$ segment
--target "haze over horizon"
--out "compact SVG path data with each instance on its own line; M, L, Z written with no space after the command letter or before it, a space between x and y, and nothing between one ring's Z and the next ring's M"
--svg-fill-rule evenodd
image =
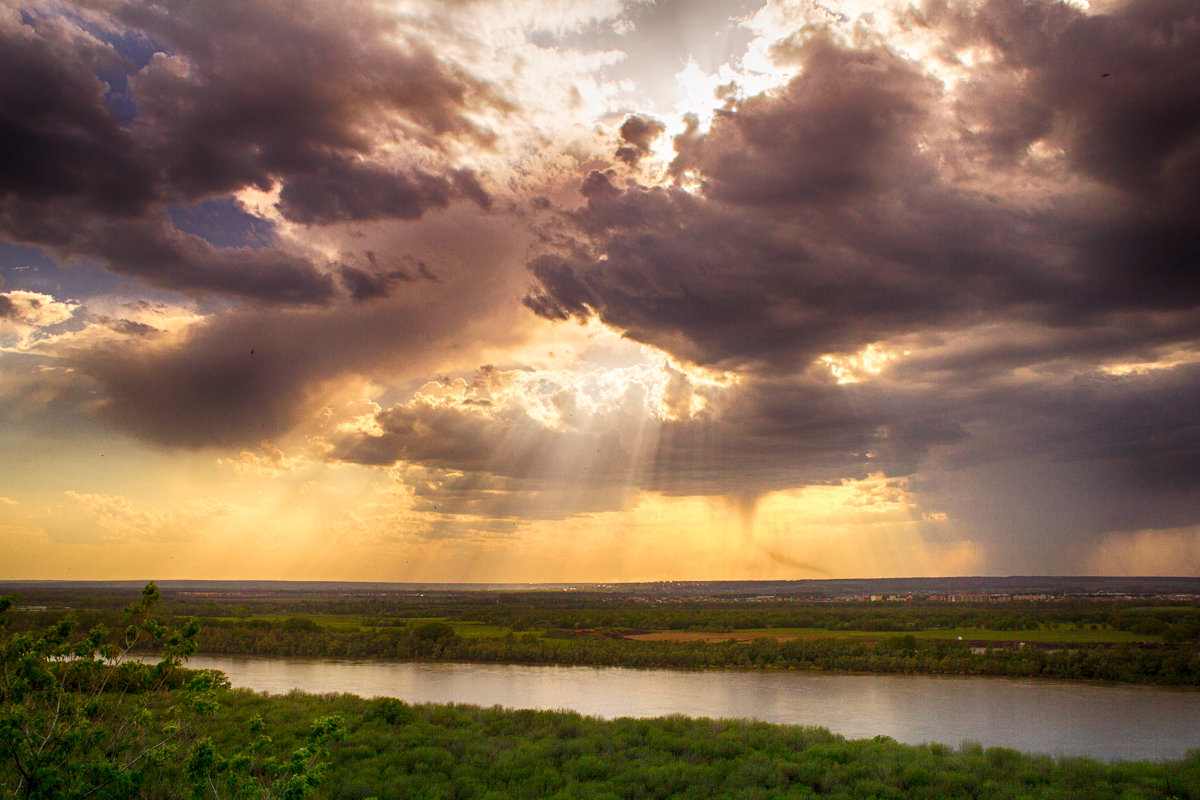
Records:
M174 578L534 583L980 575L1200 575L1200 5L1190 0L815 2L732 0L350 0L280 3L267 0L0 0L0 580Z

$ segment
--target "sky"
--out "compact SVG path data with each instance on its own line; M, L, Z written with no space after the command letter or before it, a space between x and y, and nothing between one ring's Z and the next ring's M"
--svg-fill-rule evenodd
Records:
M1191 0L928 0L924 2L701 0L94 0L0 3L0 579L254 579L555 582L1038 574L1197 575L1200 560L1200 5Z

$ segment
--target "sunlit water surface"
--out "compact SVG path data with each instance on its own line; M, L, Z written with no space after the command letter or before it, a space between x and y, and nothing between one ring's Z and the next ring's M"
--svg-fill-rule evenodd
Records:
M999 678L826 674L783 671L688 671L581 667L427 663L393 663L198 655L189 660L189 667L218 669L226 673L234 686L280 694L296 689L313 693L346 692L365 697L388 696L414 703L454 703L540 709L566 709L604 718L682 715L718 718L751 718L770 722L821 726L852 739L886 735L906 743L939 742L956 746L966 740L1032 752L1090 756L1105 760L1175 759L1200 746L1200 690Z

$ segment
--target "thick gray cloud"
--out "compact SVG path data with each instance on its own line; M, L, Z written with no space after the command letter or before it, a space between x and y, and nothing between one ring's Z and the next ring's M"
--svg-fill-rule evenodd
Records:
M426 47L407 36L395 16L369 2L280 4L219 2L113 3L96 10L54 6L38 7L0 20L0 235L10 241L46 246L58 255L96 257L114 271L192 295L221 294L264 302L304 304L329 302L336 288L326 265L278 252L215 247L174 230L164 206L224 196L247 187L281 187L279 209L287 219L307 225L359 220L414 219L463 197L486 207L491 201L478 177L441 157L444 138L463 138L485 147L492 135L467 119L470 108L499 102L488 87L441 63ZM420 168L380 154L399 145L424 152Z
M324 163L316 173L299 175L290 179L281 190L279 208L286 219L306 224L382 219L418 219L429 209L446 207L452 199L466 196L485 208L490 206L490 198L470 171L454 171L447 175L437 175L416 171L411 174L334 159Z
M157 181L152 167L141 158L133 135L103 102L107 86L95 73L105 66L124 67L125 63L112 48L88 36L63 19L31 19L25 24L14 24L10 18L0 22L0 194L6 211L17 201L72 200L116 214L138 212L154 199Z
M79 373L90 378L98 394L96 406L103 415L144 440L169 448L244 447L282 436L313 417L347 377L356 376L417 380L440 368L452 355L469 357L487 343L500 344L520 335L518 303L496 304L495 295L518 296L522 276L518 255L528 244L521 234L491 215L461 209L450 218L427 222L419 238L407 232L403 246L444 256L448 263L427 266L424 258L389 258L366 250L366 257L341 268L340 277L358 302L292 308L282 307L234 309L199 320L182 333L62 347L60 354ZM476 277L485 268L492 270L487 281ZM399 247L379 239L388 250Z
M1033 215L947 183L937 169L937 157L917 145L940 121L932 112L936 86L913 66L884 50L846 51L819 37L800 48L805 71L780 94L752 98L719 115L708 134L689 133L677 139L676 172L694 171L704 182L700 197L677 189L620 186L598 171L582 183L587 204L572 215L578 234L574 254L546 254L531 264L537 283L526 303L551 320L594 315L634 337L699 363L740 366L756 362L795 367L826 351L851 350L891 335L956 323L979 313L1062 294L1061 279L1039 269L1027 235Z
M398 19L371 2L304 3L301 7L219 0L212 3L124 3L114 16L163 44L171 57L155 57L133 80L133 96L139 107L139 120L159 135L153 139L171 186L190 196L220 194L247 185L266 187L289 176L311 174L343 161L347 154L369 154L389 127L393 138L411 135L433 140L442 134L487 137L462 115L468 102L487 93L486 88L441 64L431 51L406 37ZM176 59L183 58L190 69L178 70Z
M139 220L117 221L97 219L76 229L69 244L64 244L62 250L80 256L95 256L104 259L115 272L140 278L148 284L178 291L232 296L271 303L303 305L328 303L334 295L334 282L331 276L319 270L307 259L275 248L215 247L199 236L180 232L162 215Z
M993 45L1003 56L956 100L956 118L946 119L938 83L887 49L848 50L819 35L789 47L804 69L783 92L748 99L719 114L709 132L679 136L674 172L699 176L701 193L618 184L596 171L582 183L587 204L570 216L577 233L573 252L543 255L530 264L537 282L526 303L551 320L593 315L636 338L705 364L805 363L821 352L856 349L872 341L991 317L1049 319L1077 330L1107 325L1101 316L1149 310L1178 311L1193 308L1200 297L1194 172L1200 148L1200 109L1193 89L1200 74L1199 12L1192 3L1145 2L1092 18L1067 6L1003 2L945 14L960 44ZM1037 166L1013 161L1037 140L1062 149L1064 162L1049 201L1005 193L1012 181L1041 179Z
M1083 295L1083 305L1107 309L1140 306L1177 309L1194 307L1200 292L1195 266L1200 249L1196 207L1200 197L1200 98L1194 89L1200 79L1200 7L1180 0L1140 0L1121 5L1104 14L1087 15L1068 5L993 2L955 8L944 22L964 40L986 43L1002 55L995 69L977 79L978 90L965 98L959 112L981 125L980 142L995 158L1020 152L1039 139L1062 149L1070 171L1109 187L1113 198L1097 208L1074 209L1049 224L1061 225L1066 242L1075 249L1074 267L1083 277L1071 288Z
M511 520L623 507L635 489L753 499L767 492L883 474L905 478L926 509L945 512L1004 565L1006 548L1028 554L1052 537L1061 569L1073 568L1098 532L1200 524L1200 447L1193 418L1200 401L1200 94L1200 6L1183 0L1136 0L1085 11L1066 3L992 0L927 4L903 17L909 33L940 45L921 63L835 14L795 30L771 51L797 71L789 83L755 97L724 87L710 128L694 118L665 170L653 157L666 126L647 113L624 117L611 169L597 157L614 132L563 145L563 156L541 139L501 148L473 111L507 108L494 88L454 68L410 33L409 23L374 3L169 2L110 2L84 25L82 13L35 10L0 21L0 236L103 264L152 286L255 304L175 335L126 327L130 340L69 352L70 365L93 380L104 414L146 440L169 447L246 446L301 426L330 387L349 374L402 380L408 389L435 372L492 359L523 313L558 322L598 320L631 340L736 376L719 392L690 384L685 371L651 417L644 385L631 377L627 399L600 414L562 386L486 385L455 401L417 397L377 411L373 430L339 434L329 457L374 466L400 465L420 511ZM243 188L275 189L284 221L307 227L332 264L290 251L267 224L250 239L222 241L178 220ZM524 152L507 187L517 202L492 209L495 182L456 163L455 153ZM690 7L675 3L630 11L654 40ZM563 176L578 165L579 206L557 211ZM543 195L526 217L510 215L526 189ZM871 351L891 359L876 373L860 363ZM524 224L534 217L543 237L532 252ZM724 5L706 2L703 13L729 22ZM689 391L712 402L692 414Z
M785 89L730 104L703 134L695 127L676 139L675 176L700 182L696 192L619 182L615 173L594 172L581 182L585 205L562 215L572 241L529 262L535 283L524 302L552 321L596 317L630 337L699 364L737 370L749 380L715 432L685 425L666 426L657 453L668 477L723 464L711 484L755 492L878 470L911 477L933 507L944 506L984 540L990 523L1006 531L994 540L1029 546L1043 536L1088 537L1099 532L1200 523L1200 445L1193 425L1200 375L1187 364L1115 376L1100 369L1106 364L1157 360L1173 350L1195 351L1200 300L1200 218L1196 210L1200 148L1200 9L1194 3L1146 0L1090 16L1068 4L995 2L934 7L920 22L947 38L946 59L970 45L996 53L952 95L923 68L876 44L852 48L809 30L778 46L802 71ZM822 354L851 354L880 341L914 349L880 377L844 387L814 379ZM1065 518L1107 487L1109 493L1068 522ZM701 452L721 451L710 464Z
M622 143L616 151L615 158L631 166L635 166L641 159L647 155L653 142L665 132L665 125L660 121L640 115L629 115L620 127L619 132Z

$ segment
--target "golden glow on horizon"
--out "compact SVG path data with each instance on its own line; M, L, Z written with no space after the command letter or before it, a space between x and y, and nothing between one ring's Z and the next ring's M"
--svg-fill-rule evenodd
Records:
M119 496L69 493L47 507L32 509L10 499L0 504L0 546L7 554L0 578L170 578L515 582L766 579L966 574L981 563L974 545L940 535L940 524L926 521L902 482L878 477L769 494L748 510L723 497L677 497L642 491L628 509L549 520L512 520L471 531L490 520L413 511L413 495L377 469L313 464L265 478L221 467L205 483L212 493L204 497L196 474L187 496L202 500L152 504Z

